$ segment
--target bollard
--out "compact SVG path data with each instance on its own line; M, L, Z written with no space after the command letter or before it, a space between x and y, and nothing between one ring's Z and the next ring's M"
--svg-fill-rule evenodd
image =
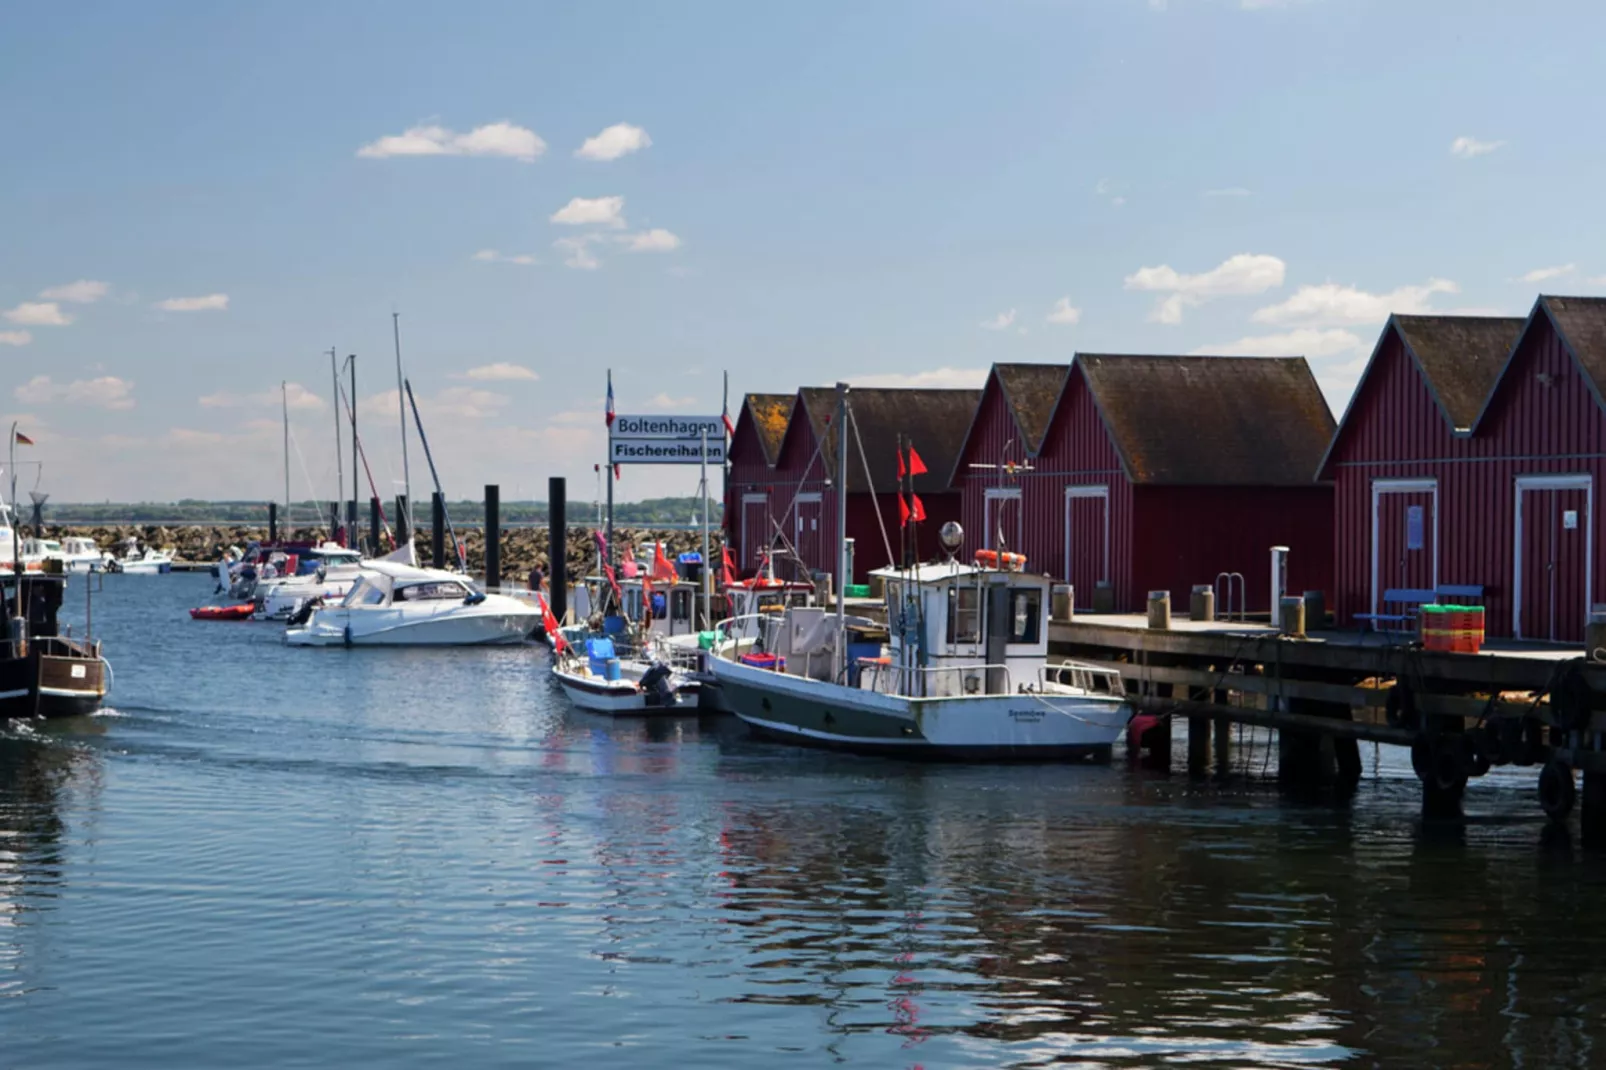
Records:
M484 552L485 586L488 591L501 586L499 491L499 485L489 484L484 487L484 531L485 543Z
M432 523L431 546L432 564L434 568L441 569L446 568L445 537L445 508L443 496L440 492L433 492L432 497Z
M1303 598L1305 606L1305 627L1309 630L1324 630L1327 626L1327 613L1325 603L1325 592L1318 590L1304 591Z
M385 552L381 545L381 532L382 528L380 499L375 496L370 499L369 517L370 523L369 552L374 557L382 556Z
M1283 634L1298 637L1305 637L1305 618L1306 608L1303 598L1295 596L1284 596L1280 601L1280 629Z
M568 588L567 556L566 493L566 479L562 477L549 477L549 566L548 571L550 586L549 605L553 614L559 622L566 620Z
M1170 594L1169 590L1149 591L1148 600L1148 628L1153 629L1169 629L1171 625Z
M1190 619L1197 621L1215 621L1214 597L1215 593L1213 585L1208 584L1201 584L1192 586L1190 597Z
M1072 622L1074 611L1074 588L1068 584L1057 584L1052 587L1051 600L1051 620L1059 622Z
M1095 585L1092 602L1092 612L1098 614L1109 614L1115 612L1115 598L1112 585L1107 581L1098 581Z
M268 540L270 544L278 543L278 509L276 503L270 502L268 505Z

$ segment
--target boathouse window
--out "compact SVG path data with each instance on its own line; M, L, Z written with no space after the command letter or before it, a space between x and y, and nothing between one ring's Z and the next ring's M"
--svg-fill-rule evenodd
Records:
M1040 640L1041 602L1041 590L1033 589L1013 589L1010 594L1010 624L1009 643L1036 644Z
M949 587L948 600L949 613L947 631L947 641L952 644L972 644L980 641L981 627L980 591L975 587L956 587Z

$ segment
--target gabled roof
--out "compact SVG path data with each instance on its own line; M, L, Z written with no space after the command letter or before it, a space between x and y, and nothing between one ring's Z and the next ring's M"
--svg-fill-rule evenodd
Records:
M914 489L925 494L949 490L949 478L980 399L981 390L868 388L852 388L848 398L865 457L859 458L857 444L852 446L848 460L848 491L853 494L870 490L865 473L866 459L876 492L890 493L896 490L897 441L900 434L912 443L929 471L914 479ZM831 421L837 406L836 388L804 388L799 391L797 400L818 443L823 444L822 457L811 473L836 478L836 438Z
M1606 408L1606 298L1540 295L1523 326L1520 335L1515 339L1505 360L1500 366L1480 409L1475 426L1479 426L1491 407L1499 387L1516 355L1521 342L1541 317L1548 317L1564 345L1588 382L1597 402Z
M1397 335L1452 433L1465 435L1475 426L1525 324L1521 317L1393 315L1389 318L1352 393L1339 426L1318 464L1317 478L1321 478L1391 334Z
M1130 480L1135 484L1275 486L1309 485L1334 431L1334 420L1304 357L1153 356L1078 354L1075 358Z
M1053 416L1064 382L1070 370L1070 364L1012 364L994 364L992 371L997 379L1008 407L1015 420L1027 452L1034 455L1038 452Z
M743 412L739 414L738 420L745 418L752 422L766 462L772 469L778 461L780 449L789 425L795 399L794 394L777 394L749 393L744 398Z

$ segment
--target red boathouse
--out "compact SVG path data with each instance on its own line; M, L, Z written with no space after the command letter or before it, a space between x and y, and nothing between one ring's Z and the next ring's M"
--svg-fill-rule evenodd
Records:
M1342 614L1397 611L1382 601L1391 588L1483 587L1486 632L1492 636L1574 643L1581 641L1591 605L1606 599L1600 544L1601 509L1595 493L1606 474L1606 299L1540 296L1528 318L1393 316L1386 326L1321 469L1322 477L1334 480L1337 493L1335 608Z
M728 465L725 487L725 536L741 571L756 570L773 532L775 524L791 505L790 495L778 501L775 470L779 452L790 422L795 394L747 393L737 417L727 457Z
M962 498L968 550L1005 547L1024 551L1031 568L1073 584L1077 605L1085 610L1102 601L1117 611L1141 610L1149 590L1170 590L1174 605L1186 606L1192 585L1212 583L1221 571L1244 575L1249 609L1265 611L1270 602L1270 547L1289 546L1289 590L1328 590L1331 580L1332 488L1313 477L1334 429L1332 417L1304 358L1185 357L1078 354L1072 365L997 365L992 371L952 476Z

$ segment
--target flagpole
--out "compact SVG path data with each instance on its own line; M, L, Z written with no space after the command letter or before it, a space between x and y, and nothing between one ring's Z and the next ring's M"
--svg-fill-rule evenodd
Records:
M616 480L616 470L613 466L611 443L611 432L614 416L613 391L611 377L611 367L607 372L607 383L608 401L605 419L609 434L608 472L606 473L607 493L606 538L607 567L614 568L615 557L614 536L614 484ZM623 607L615 607L621 611Z
M706 424L702 431L702 437L700 493L702 500L702 578L703 624L705 629L711 626L711 595L710 588L711 572L707 469L707 455L708 438Z
M23 615L21 582L22 566L21 562L16 509L16 476L15 449L18 423L14 421L11 427L8 446L8 463L10 470L11 527L13 540L12 571L16 586L16 596L15 607L18 617Z

